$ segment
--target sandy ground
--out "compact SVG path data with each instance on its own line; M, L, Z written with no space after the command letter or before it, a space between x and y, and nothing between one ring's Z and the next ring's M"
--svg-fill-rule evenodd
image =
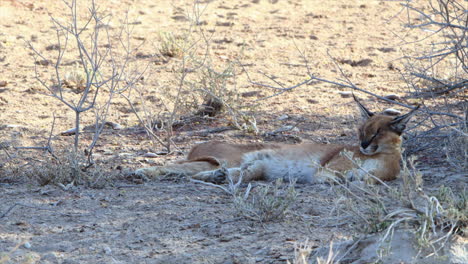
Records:
M174 139L180 151L151 158L143 157L143 153L163 151L162 146L151 142L123 98L114 99L108 120L121 124L122 130L105 129L95 150L96 160L106 175L118 175L101 190L78 186L66 191L53 185L39 186L35 181L22 178L14 174L0 175L0 215L11 209L0 221L0 252L8 252L12 264L29 260L41 263L284 263L294 257L294 244L307 242L312 247L327 245L330 241L351 238L357 233L353 223L325 224L328 210L332 210L335 194L331 186L297 186L298 198L285 219L276 222L260 223L238 216L232 204L232 198L218 189L190 182L185 179L163 179L137 184L125 180L125 171L179 159L197 142L215 139L243 142L312 140L318 142L355 142L359 116L351 98L344 98L338 93L344 89L331 84L311 83L272 99L259 101L255 109L256 124L261 132L257 135L236 131L199 135L196 131L228 125L226 112L216 119L185 125L175 131ZM405 18L398 1L309 1L238 0L234 1L201 1L204 8L200 27L210 33L212 66L221 70L231 61L240 61L244 68L237 81L239 92L250 92L242 100L256 100L272 94L273 90L250 83L245 72L255 81L275 85L267 76L285 86L297 84L307 79L307 67L318 76L331 79L343 78L335 64L340 66L348 78L360 87L380 95L396 94L404 97L408 86L401 78L402 63L399 59L418 47L418 43L402 45L401 35L409 42L422 38L421 33L402 28ZM60 136L58 132L73 128L74 113L54 99L43 94L45 90L36 79L34 60L28 42L47 57L53 58L57 52L49 46L56 44L55 32L49 16L67 19L66 9L60 1L0 1L0 83L5 82L0 89L0 141L22 146L43 146L47 141L54 114L56 119L52 142L55 149L71 148L72 138ZM132 41L141 46L132 61L137 65L150 65L145 80L138 84L153 112L163 107L163 94L176 83L173 68L180 64L180 59L163 57L158 52L162 33L181 34L190 27L183 15L193 11L192 1L109 0L98 2L101 11L112 16L111 31L115 32L128 11L129 22L133 25ZM441 166L442 156L430 156L420 165L428 188L442 184L467 186L463 173L449 166ZM17 154L26 160L40 162L46 159L41 152L24 151ZM371 109L382 110L391 106L357 93ZM48 81L53 73L53 64L37 66L39 77ZM291 125L298 128L276 137L263 134ZM93 124L93 114L89 111L83 115L83 125ZM86 144L92 140L92 134L84 133L82 142ZM65 59L69 69L73 68L76 58Z

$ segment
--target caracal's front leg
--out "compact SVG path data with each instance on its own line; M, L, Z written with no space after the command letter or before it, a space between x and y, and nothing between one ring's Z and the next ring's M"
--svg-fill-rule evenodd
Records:
M225 182L228 176L228 175L232 175L236 174L237 170L240 170L237 168L229 168L223 167L218 169L214 170L200 172L192 176L193 179L209 182L217 184L220 184Z
M228 168L222 167L222 168L215 170L201 172L193 176L192 178L204 181L216 183L222 183L227 181L228 177L235 183L238 182L240 177L242 176L242 182L248 182L258 180L265 180L264 169L264 165L262 161L252 161L254 162L245 163L240 166L242 167Z

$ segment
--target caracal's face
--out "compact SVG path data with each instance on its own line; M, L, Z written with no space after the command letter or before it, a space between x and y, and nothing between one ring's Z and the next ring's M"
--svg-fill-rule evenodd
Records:
M375 155L379 153L391 153L400 148L401 144L401 133L400 133L392 128L392 121L394 121L394 117L383 115L373 115L360 127L359 132L359 144L361 153L365 155Z

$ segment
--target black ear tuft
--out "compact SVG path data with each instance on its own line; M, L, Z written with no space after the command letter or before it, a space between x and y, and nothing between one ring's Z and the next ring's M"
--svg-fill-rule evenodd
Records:
M418 109L419 109L420 105L419 105L414 108L408 113L404 115L398 116L393 119L390 124L392 130L401 135L404 130L406 129L406 125L411 118Z
M353 97L356 103L357 103L361 113L363 117L363 118L367 119L374 115L374 114L361 104L355 96L353 92Z

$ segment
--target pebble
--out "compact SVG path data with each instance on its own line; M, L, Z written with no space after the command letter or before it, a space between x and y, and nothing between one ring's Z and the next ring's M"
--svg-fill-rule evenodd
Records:
M159 156L155 153L149 152L146 153L142 156L144 157L151 158L155 158Z
M348 91L339 91L338 93L342 96L340 97L347 98L348 98L352 96L352 92Z
M114 122L107 121L105 124L111 127L113 128L111 129L117 130L121 130L122 128L123 127L119 124Z
M76 128L71 128L73 129L69 129L60 133L60 135L64 136L68 136L75 135L77 130Z
M385 109L383 112L384 114L389 115L400 115L401 113L401 111L391 108L387 108L389 109Z
M386 95L385 98L392 100L397 100L401 98L397 95L395 94L388 94L390 95Z
M45 263L58 263L57 257L53 252L45 254L41 257L41 261L43 261Z
M104 253L108 255L110 255L112 252L111 248L109 246L105 246L103 249Z

